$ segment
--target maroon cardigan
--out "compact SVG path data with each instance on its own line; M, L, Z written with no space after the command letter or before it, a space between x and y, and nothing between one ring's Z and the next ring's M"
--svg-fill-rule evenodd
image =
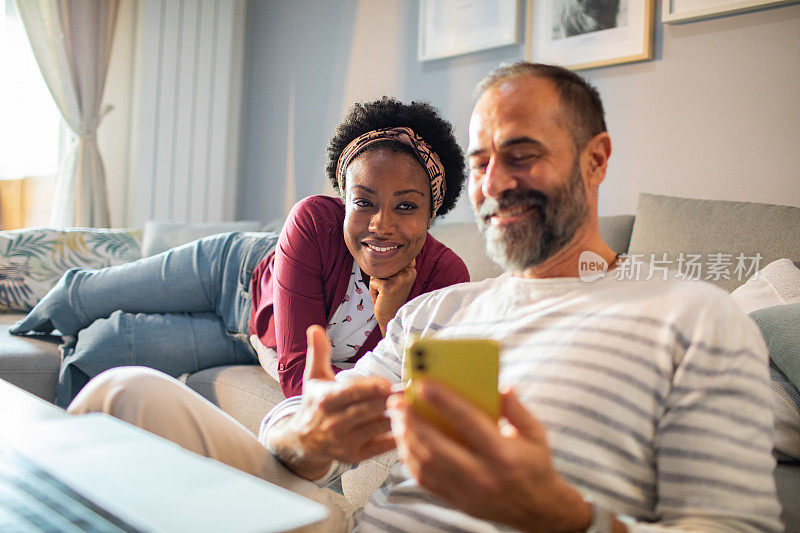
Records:
M345 244L343 232L345 209L340 199L326 196L312 196L299 201L291 211L284 226L275 250L263 259L254 271L251 280L251 290L253 306L250 325L251 334L256 334L264 346L277 350L279 363L278 370L282 390L287 397L301 394L307 344L305 330L314 323L325 327L345 297L354 260ZM416 259L417 276L409 294L408 300L427 292L469 280L468 270L462 260L451 250L428 234L421 250ZM350 361L354 361L373 348L383 336L377 326Z

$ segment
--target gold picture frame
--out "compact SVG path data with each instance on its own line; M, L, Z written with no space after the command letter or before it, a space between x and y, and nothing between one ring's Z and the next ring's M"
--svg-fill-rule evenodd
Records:
M525 47L527 60L561 65L572 70L583 70L652 59L655 4L655 0L619 0L616 11L607 13L601 17L583 13L565 15L564 10L574 9L577 4L562 0L527 0L526 39ZM609 9L613 8L612 4L608 4Z

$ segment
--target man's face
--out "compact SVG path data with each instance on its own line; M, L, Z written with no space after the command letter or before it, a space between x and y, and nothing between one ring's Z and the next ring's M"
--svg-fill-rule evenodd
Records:
M507 270L521 271L541 264L568 244L587 219L587 196L578 156L556 90L548 80L531 77L521 77L489 89L477 103L470 122L468 151L470 170L469 193L478 224L485 238L487 252L493 260Z

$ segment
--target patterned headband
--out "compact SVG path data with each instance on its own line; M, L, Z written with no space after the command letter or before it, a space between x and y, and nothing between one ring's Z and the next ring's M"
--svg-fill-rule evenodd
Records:
M341 187L344 174L347 168L356 156L369 146L375 143L387 140L395 141L410 147L429 177L432 202L431 219L435 217L443 202L446 189L444 177L444 168L439 157L424 140L415 133L410 127L395 127L393 128L384 128L370 131L358 137L349 143L342 152L337 163L336 174L336 181Z

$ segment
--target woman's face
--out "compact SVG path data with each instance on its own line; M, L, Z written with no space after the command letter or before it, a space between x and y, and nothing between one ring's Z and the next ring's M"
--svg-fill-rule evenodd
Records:
M344 236L347 247L363 272L371 277L389 278L411 263L421 250L426 237L431 206L429 177L417 159L408 153L379 148L359 155L348 167L345 174L346 197L345 204Z

